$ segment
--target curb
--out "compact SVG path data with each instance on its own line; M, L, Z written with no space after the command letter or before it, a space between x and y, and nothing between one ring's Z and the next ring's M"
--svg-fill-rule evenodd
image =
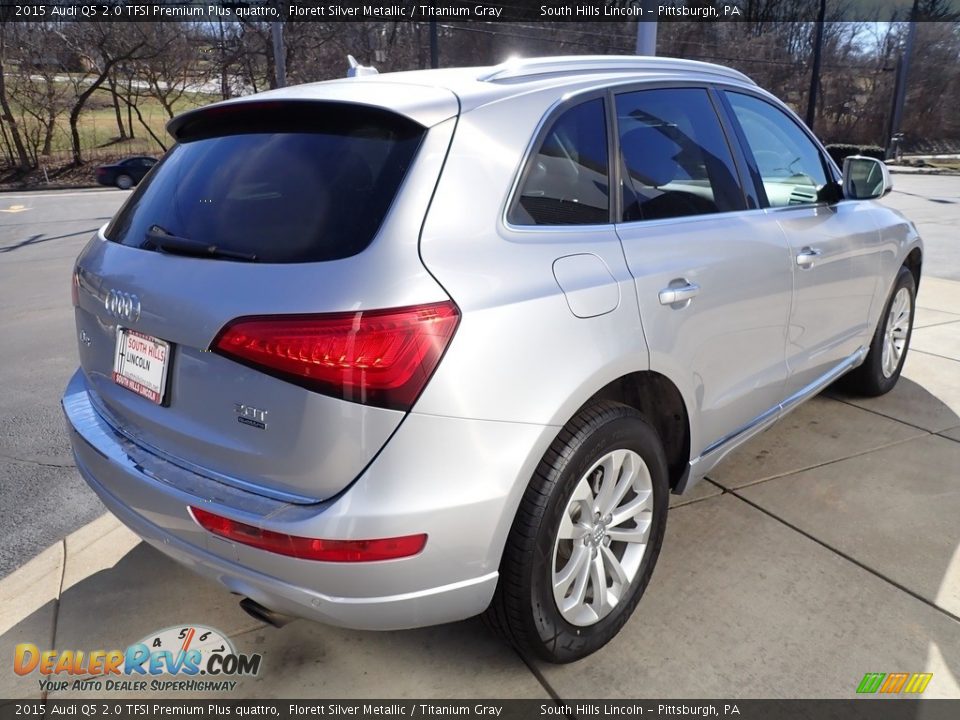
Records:
M0 187L0 194L5 193L30 192L66 190L94 189L104 187L108 188L111 186L105 186L95 183L93 184L82 184L78 185L64 184L36 185L14 186L4 186Z

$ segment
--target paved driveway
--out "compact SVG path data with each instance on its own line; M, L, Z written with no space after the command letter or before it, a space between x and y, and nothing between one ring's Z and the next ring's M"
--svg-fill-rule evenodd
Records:
M234 596L180 568L132 536L107 515L74 474L55 403L74 361L67 270L87 231L118 202L119 193L32 201L42 222L16 213L17 227L0 218L0 332L0 413L11 421L0 432L0 560L0 656L7 667L14 643L29 641L45 647L89 649L123 647L162 627L193 621L222 629L245 651L264 653L264 672L239 686L239 695L251 697L809 697L850 697L864 672L934 672L926 697L960 697L960 303L960 249L948 230L960 217L951 203L930 203L928 197L960 199L960 179L895 177L900 190L888 203L911 205L929 245L913 343L901 382L889 396L867 401L834 393L816 398L726 460L688 497L674 499L661 561L632 621L608 647L585 662L559 667L527 662L489 636L477 620L421 630L380 634L341 630L297 620L280 631L257 623L238 610ZM36 681L0 672L0 697L41 695ZM66 217L50 223L54 203Z

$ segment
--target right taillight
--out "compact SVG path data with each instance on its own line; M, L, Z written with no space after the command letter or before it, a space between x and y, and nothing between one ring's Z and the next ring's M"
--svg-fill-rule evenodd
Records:
M459 312L454 303L448 301L402 308L313 315L243 317L228 323L214 340L211 350L234 360L318 392L355 402L393 409L408 410L419 396L436 367L458 324Z

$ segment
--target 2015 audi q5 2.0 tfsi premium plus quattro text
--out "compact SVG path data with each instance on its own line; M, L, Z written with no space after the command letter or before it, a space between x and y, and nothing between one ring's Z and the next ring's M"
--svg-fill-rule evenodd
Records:
M848 157L841 173L813 135L781 102L736 71L709 64L662 58L573 57L521 60L498 66L372 75L276 90L187 112L168 124L176 143L80 254L72 281L81 364L62 400L79 469L110 511L154 547L243 597L246 610L276 624L294 615L352 628L397 629L453 621L484 613L490 624L520 649L555 663L576 660L602 647L627 622L650 579L665 532L669 493L686 493L733 449L842 376L849 386L869 395L885 394L897 382L909 343L923 250L914 225L874 200L892 188L883 162Z

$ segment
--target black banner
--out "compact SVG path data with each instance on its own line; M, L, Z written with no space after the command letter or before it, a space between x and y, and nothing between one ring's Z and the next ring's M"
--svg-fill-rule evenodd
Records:
M476 718L506 720L529 720L535 718L578 718L584 720L615 718L732 718L743 720L956 720L960 715L960 700L909 700L893 698L859 698L848 700L466 700L194 700L136 701L112 699L90 700L0 701L0 720L21 720L25 718L141 718L145 720L186 717L211 719L228 717L319 718Z
M334 22L367 20L424 22L431 21L521 22L526 21L599 22L651 21L746 22L816 21L819 3L815 1L797 4L785 13L750 0L507 0L503 2L459 0L239 0L6 0L0 0L0 18L13 22L64 21L311 21ZM930 14L918 5L918 13L912 16L913 0L828 0L827 21L894 21L960 21L960 0L944 0L936 4L936 14Z

